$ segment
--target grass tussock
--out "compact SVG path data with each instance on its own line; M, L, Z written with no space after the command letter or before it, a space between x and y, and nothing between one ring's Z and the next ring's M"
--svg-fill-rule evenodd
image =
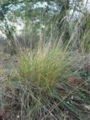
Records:
M20 57L17 59L19 60L18 65L18 72L21 78L25 81L34 86L41 87L39 88L44 91L48 90L47 91L54 88L55 86L56 88L56 85L62 81L67 79L67 77L71 74L71 70L69 66L70 66L70 56L68 52L66 52L57 46L51 47L48 45L47 46L43 46L43 47L32 51L26 52L21 53Z
M67 83L68 82L68 78L75 72L72 68L71 56L69 52L63 49L56 45L52 45L49 43L50 44L46 44L41 47L39 46L37 49L29 50L22 51L17 57L18 58L18 62L16 66L17 72L14 76L15 77L9 77L6 83L5 82L6 86L5 90L6 92L4 98L4 104L5 104L4 108L11 110L9 113L11 118L15 114L20 117L20 119L34 120L43 119L55 119L60 117L60 113L56 110L60 110L62 108L58 108L61 106L56 106L59 105L59 101L60 102L62 107L65 106L73 112L69 106L64 102L62 98L66 93L64 90L62 93L62 88L60 88L60 85L65 82ZM53 112L52 114L53 111L55 115L52 116ZM7 103L10 102L10 104ZM12 109L13 107L13 111Z
M4 83L4 87L1 87L3 92L2 95L3 98L1 100L4 98L4 101L2 101L2 108L6 110L5 112L5 116L7 119L6 115L8 114L10 120L13 118L21 120L55 120L64 119L64 115L70 117L69 119L74 118L77 120L81 120L83 117L82 113L81 113L73 103L73 101L71 97L77 96L78 97L74 99L79 99L83 102L86 99L83 94L83 91L78 90L80 89L78 88L82 86L82 83L84 86L84 82L83 80L78 78L80 68L78 68L78 67L80 63L80 59L75 52L75 56L72 51L68 50L67 49L67 45L65 49L60 47L59 44L54 44L48 43L41 45L39 42L39 46L37 48L30 50L32 49L24 49L21 51L18 52L20 53L16 56L15 71L17 72L12 73L8 76L6 81ZM77 62L77 58L79 58L79 63ZM86 85L83 89L87 87ZM66 117L65 120L67 119Z

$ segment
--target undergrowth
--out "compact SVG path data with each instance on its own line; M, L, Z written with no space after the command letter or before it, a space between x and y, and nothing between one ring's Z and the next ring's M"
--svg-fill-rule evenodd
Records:
M78 89L76 89L76 86L71 87L68 82L69 78L69 77L77 75L76 71L73 67L72 62L72 55L69 51L65 49L65 50L60 47L57 45L49 43L50 44L45 44L36 48L37 49L30 50L26 50L22 51L17 55L17 59L18 63L16 65L16 70L17 72L10 76L8 76L8 78L5 83L5 87L4 92L5 90L3 103L4 105L4 109L8 110L9 112L9 119L15 118L15 120L17 119L24 120L56 120L56 119L60 120L64 119L63 112L65 111L69 111L71 115L78 119L80 118L79 112L78 114L76 107L69 103L67 101L68 94L70 94L70 90Z

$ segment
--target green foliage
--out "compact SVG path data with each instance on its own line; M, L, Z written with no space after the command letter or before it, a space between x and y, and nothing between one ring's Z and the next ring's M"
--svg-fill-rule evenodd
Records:
M87 17L86 25L86 29L89 30L90 28L90 17Z
M39 87L44 91L48 90L49 89L54 89L55 85L61 81L65 80L67 77L67 76L71 74L71 70L69 68L70 61L69 60L69 54L66 52L65 52L61 49L57 47L48 48L50 47L49 44L46 48L46 46L42 47L39 48L34 51L35 50L31 51L27 52L29 53L22 53L18 59L19 60L18 71L21 77L24 81L28 81L30 83L28 84L38 85L38 87Z
M50 42L46 44L42 43L41 45L41 40L38 44L38 47L31 50L30 49L26 49L23 51L19 52L18 56L17 57L18 62L16 65L17 72L9 76L6 82L5 83L6 89L5 87L6 94L4 100L5 104L8 104L8 100L9 98L11 103L9 106L11 116L13 116L14 112L14 110L18 112L16 113L21 113L18 115L24 119L37 119L44 118L44 116L47 120L49 116L50 119L53 119L52 114L48 115L48 111L51 111L51 113L53 112L55 116L55 118L59 119L59 118L63 119L62 114L63 113L59 112L61 108L66 109L75 115L75 117L80 118L76 115L78 115L76 107L74 107L71 103L67 103L67 101L63 100L63 96L64 96L70 92L68 90L67 92L69 85L68 87L64 86L62 90L62 87L60 86L67 84L68 84L68 78L75 73L75 69L73 69L72 60L72 54L68 53L70 52L63 49L59 46ZM6 95L9 93L10 93L10 98ZM70 90L74 89L74 88L70 86ZM56 108L56 104L58 104L58 105ZM13 107L13 111L12 109Z
M81 49L84 53L85 52L89 53L90 51L90 31L88 30L86 30L82 38L81 43Z
M82 69L83 60L80 52L77 56L76 51L72 50L72 44L75 45L74 41L77 36L77 29L74 33L74 28L76 24L72 21L74 25L71 25L71 32L72 34L70 38L69 29L70 21L62 19L67 15L67 10L69 10L69 0L55 0L58 4L62 6L61 12L56 14L52 15L47 14L44 9L31 10L31 6L28 5L29 0L24 0L26 6L25 8L25 12L22 16L20 11L15 12L13 19L15 20L16 15L22 17L25 23L25 27L22 33L21 37L23 44L21 51L18 51L17 47L13 38L14 29L6 23L6 34L8 38L9 46L11 54L18 53L15 57L15 68L14 72L9 71L12 69L6 59L7 64L7 68L5 68L5 73L6 75L8 70L9 74L2 82L0 79L0 107L3 107L8 112L8 116L10 114L9 118L12 120L12 117L16 119L29 120L64 120L65 116L64 114L68 112L70 119L74 119L82 120L83 117L80 105L86 104L88 99L88 104L90 104L89 100L87 96L88 92L87 88L88 80L88 74L86 70ZM80 43L82 51L86 52L90 52L90 41L89 37L90 33L89 28L90 19L88 19L86 25L86 29L82 35ZM10 3L14 4L20 2L17 0L9 0L11 1L4 0L2 1L8 4ZM11 21L13 15L7 18ZM37 2L37 0L32 0L29 2ZM40 22L35 22L38 18ZM1 76L3 73L1 70L0 72ZM49 4L49 2L51 1L47 0ZM86 108L84 112L86 113ZM57 42L59 38L59 42ZM69 39L71 40L68 42Z

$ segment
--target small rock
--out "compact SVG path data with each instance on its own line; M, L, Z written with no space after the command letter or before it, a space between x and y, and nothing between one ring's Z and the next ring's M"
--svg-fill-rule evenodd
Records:
M90 105L85 105L84 107L88 110L90 111Z

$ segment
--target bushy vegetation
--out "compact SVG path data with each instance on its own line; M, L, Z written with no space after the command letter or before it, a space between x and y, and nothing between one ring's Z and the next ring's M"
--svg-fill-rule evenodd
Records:
M42 45L39 43L37 48L33 49L27 49L21 50L17 56L17 61L15 69L11 74L9 74L8 78L6 77L4 84L3 84L5 88L1 87L4 91L3 96L4 101L2 101L2 107L7 110L6 112L7 115L9 110L9 118L12 120L13 116L17 117L19 119L28 119L26 120L32 119L30 120L39 119L52 119L64 119L65 116L69 116L71 113L70 120L74 114L74 119L79 119L81 120L83 116L81 112L71 103L68 103L68 101L69 100L72 95L72 93L75 94L80 97L79 99L83 101L83 100L87 99L82 92L78 93L79 89L78 87L85 83L84 82L84 81L81 82L82 77L80 77L79 69L76 69L76 65L78 65L78 61L76 61L77 57L73 56L73 53L69 50L59 46L59 44L53 44L51 42L43 44ZM64 112L66 111L70 112L64 116L62 112L58 112L62 110L62 108ZM69 98L69 99L67 101L68 96Z
M33 4L37 3L37 1L32 1L29 5L29 1L25 0L21 1L16 0L14 1L10 0L9 2L6 0L4 1L0 1L1 5L0 14L2 13L3 17L0 21L5 23L4 30L3 30L6 36L6 43L4 44L0 43L0 103L0 120L89 120L90 118L90 84L90 40L89 36L90 32L90 19L88 14L90 14L85 11L81 11L82 15L80 19L69 15L70 9L76 10L80 12L79 5L82 5L78 1L74 2L78 4L71 3L67 0L64 1L62 0L52 2L47 0L47 4L51 5L55 2L58 7L58 11L53 12L53 9L51 12L49 7L44 8L32 9ZM14 26L10 26L8 20L13 22L19 18L17 17L21 17L25 25L19 36L14 32L17 32ZM21 9L14 11L11 16L6 16L6 10L10 9L6 5L18 5L20 2L26 5ZM76 8L72 8L74 4ZM2 52L2 47L5 48ZM21 12L23 9L23 15Z
M70 57L69 53L63 50L57 46L54 46L54 47L49 44L49 45L37 48L36 50L28 51L28 53L21 53L21 57L17 58L19 59L19 67L18 65L19 69L18 72L22 78L23 78L25 82L26 81L30 82L29 84L35 85L35 84L39 87L41 87L41 90L46 91L52 89L54 89L54 85L55 87L57 83L66 79L69 75L70 73L71 75L70 64Z

